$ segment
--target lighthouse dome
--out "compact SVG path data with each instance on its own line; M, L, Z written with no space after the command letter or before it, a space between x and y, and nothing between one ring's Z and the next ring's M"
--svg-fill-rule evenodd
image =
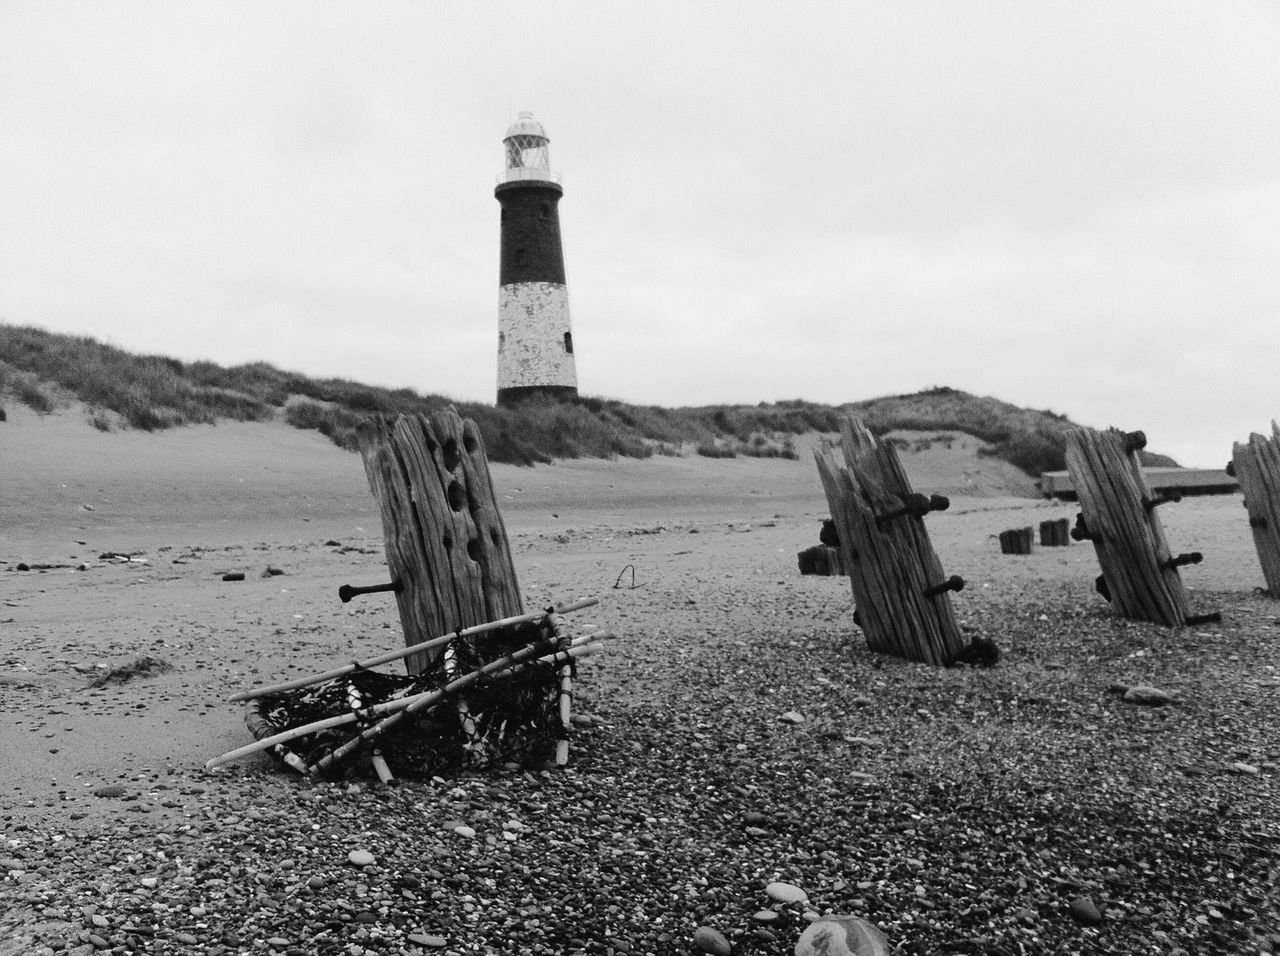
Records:
M549 142L549 140L541 123L534 119L531 111L520 111L516 119L507 130L504 140L519 136L536 137Z

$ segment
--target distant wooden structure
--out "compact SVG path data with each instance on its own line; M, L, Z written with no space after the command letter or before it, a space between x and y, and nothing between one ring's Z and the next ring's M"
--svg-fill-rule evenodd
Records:
M1175 493L1186 496L1235 493L1240 487L1238 480L1226 470L1165 467L1144 467L1144 474L1149 488L1154 492ZM1043 497L1069 501L1077 501L1076 487L1070 471L1044 472L1035 482Z
M1029 527L1010 529L1000 532L998 536L1002 554L1025 555L1031 554L1033 549L1033 529Z
M1046 547L1069 546L1071 542L1069 535L1069 521L1065 518L1043 521L1039 523L1040 544Z
M1247 443L1234 443L1232 460L1227 470L1239 480L1249 518L1249 522L1269 595L1274 598L1280 598L1280 426L1273 420L1271 439L1254 432Z
M841 451L829 445L815 451L816 462L839 538L839 548L849 575L856 604L855 617L871 650L938 665L952 664L966 647L955 619L948 592L964 587L962 577L945 577L922 520L929 511L946 509L950 502L942 496L927 497L913 492L892 443L879 443L859 419L846 419L842 424Z
M347 590L345 597L373 589L395 590L406 647L426 642L434 637L524 613L506 531L496 502L480 431L472 420L462 420L452 408L432 415L401 415L393 421L377 420L361 429L361 452L369 483L380 510L392 584ZM406 666L410 674L422 673L442 650L434 649L407 657Z
M836 576L842 576L848 573L840 548L819 544L806 549L797 553L797 561L801 575Z
M1178 567L1201 561L1199 552L1175 555L1170 552L1156 506L1181 498L1177 495L1157 495L1149 487L1136 453L1147 444L1143 432L1124 433L1113 428L1103 432L1080 427L1067 436L1066 461L1082 508L1073 537L1093 543L1102 573L1096 587L1122 617L1173 627L1216 620L1218 615L1192 616L1188 594L1179 576Z

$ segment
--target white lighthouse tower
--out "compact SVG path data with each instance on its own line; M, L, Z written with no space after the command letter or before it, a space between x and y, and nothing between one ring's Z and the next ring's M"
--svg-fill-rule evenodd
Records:
M520 112L504 138L505 166L494 192L501 206L500 285L497 403L505 406L531 395L577 396L577 378L557 205L563 193L558 176L550 171L547 134L530 112Z

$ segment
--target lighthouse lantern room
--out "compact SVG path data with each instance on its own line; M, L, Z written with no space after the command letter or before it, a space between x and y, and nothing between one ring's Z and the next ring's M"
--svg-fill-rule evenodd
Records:
M530 112L520 112L504 138L505 168L498 178L495 195L501 206L500 282L497 404L506 406L533 395L577 396L577 378L557 204L563 193L558 176L549 169L548 136Z

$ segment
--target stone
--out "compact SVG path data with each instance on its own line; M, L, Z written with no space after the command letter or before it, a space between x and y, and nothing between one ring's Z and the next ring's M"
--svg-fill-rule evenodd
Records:
M354 849L348 855L348 861L354 866L362 868L372 865L376 859L372 853L366 850L360 849Z
M466 838L474 838L477 834L475 829L469 826L464 825L460 825L453 828L453 832L457 835Z
M829 915L821 918L810 924L801 935L794 948L794 956L889 956L890 950L888 939L875 925L863 919L847 915Z
M1238 773L1246 775L1257 775L1261 772L1259 767L1245 762L1235 762L1231 764L1231 768Z
M804 721L803 715L795 711L787 711L780 715L778 719L782 722L790 724L798 724Z
M769 909L762 909L753 914L753 920L757 922L766 924L776 922L779 918L779 912Z
M732 946L724 935L713 928L705 926L700 926L693 932L692 943L693 947L696 951L714 956L731 956Z
M122 785L108 785L94 790L94 796L106 798L115 798L124 796L127 792L127 788Z
M1174 702L1175 698L1170 694L1156 687L1144 685L1135 685L1128 688L1125 692L1122 699L1128 702L1148 706L1162 706Z
M768 822L768 818L766 814L758 811L749 811L744 814L743 821L746 826L753 827L764 827Z
M447 939L437 935L421 933L411 933L406 937L408 941L424 948L435 949L444 949L447 945Z
M1102 924L1104 916L1093 900L1086 896L1080 896L1071 900L1068 905L1070 914L1077 923L1083 926L1098 926Z
M782 882L772 882L765 887L765 894L774 901L785 904L803 904L809 900L804 890L793 884Z

